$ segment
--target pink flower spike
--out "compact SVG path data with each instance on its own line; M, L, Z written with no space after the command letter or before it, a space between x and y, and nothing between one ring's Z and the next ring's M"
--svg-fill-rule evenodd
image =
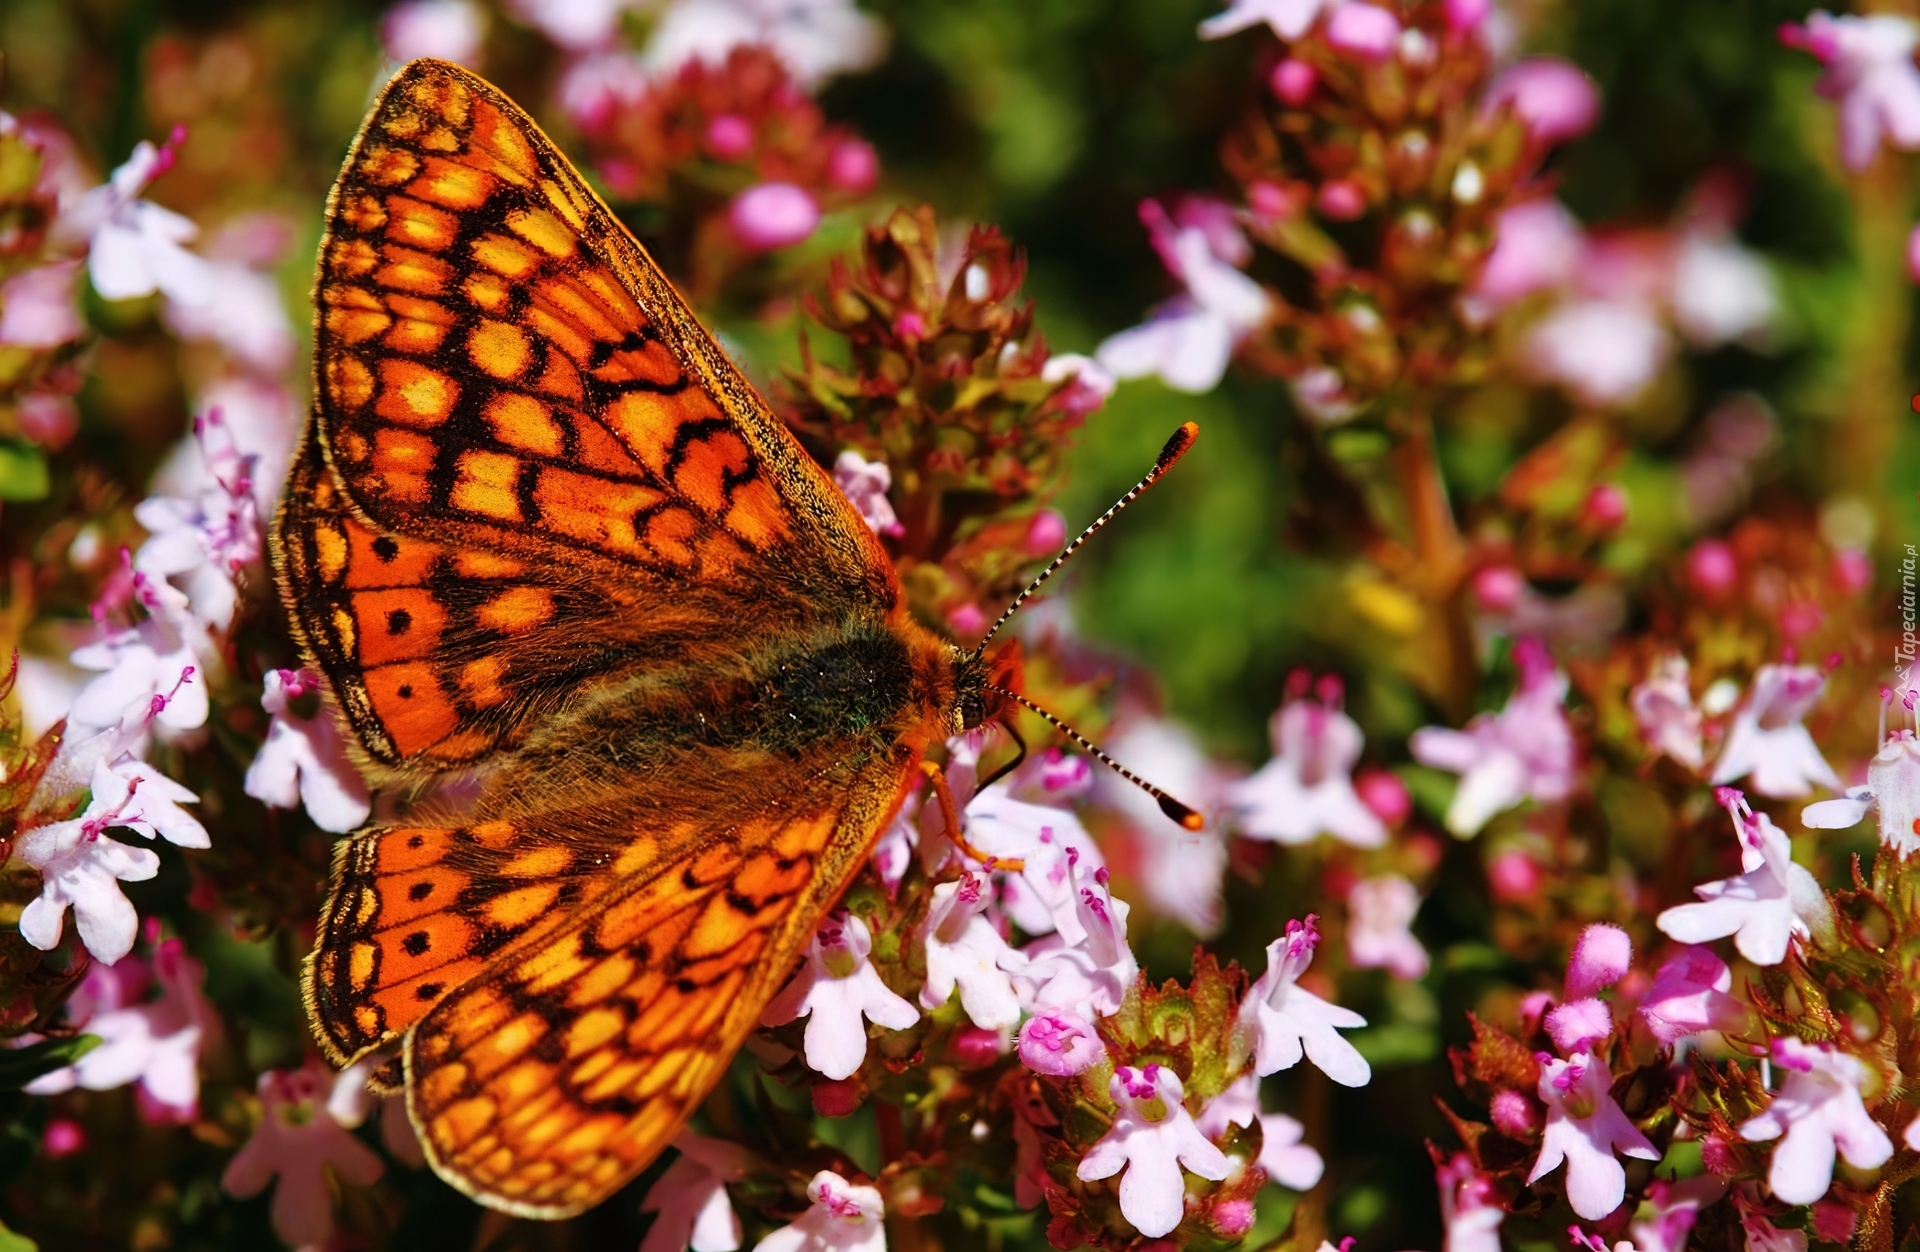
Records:
M1029 1019L1019 1031L1018 1051L1022 1062L1035 1072L1058 1077L1072 1076L1085 1072L1105 1057L1105 1047L1090 1023L1072 1013L1057 1009L1043 1012Z
M1809 1044L1790 1036L1773 1039L1773 1059L1785 1072L1785 1081L1766 1110L1738 1127L1742 1139L1751 1142L1782 1141L1774 1150L1767 1185L1778 1200L1795 1205L1812 1204L1826 1194L1831 1181L1836 1152L1857 1169L1875 1170L1893 1155L1893 1143L1863 1107L1860 1090L1869 1073L1859 1060L1826 1044Z
M1641 1000L1637 1008L1656 1037L1669 1045L1681 1038L1711 1030L1734 1033L1744 1030L1751 1020L1746 1006L1729 994L1732 983L1731 970L1708 948L1690 945L1660 967L1647 994Z
M1564 991L1569 999L1589 997L1619 981L1631 969L1632 951L1631 940L1624 930L1614 925L1602 923L1587 926L1577 939L1569 959Z
M1590 78L1581 69L1557 57L1524 58L1505 71L1488 89L1485 108L1491 110L1508 103L1535 143L1549 145L1579 137L1592 128L1599 114L1599 95Z
M1339 4L1327 18L1325 34L1328 44L1337 50L1367 62L1381 62L1393 54L1401 33L1401 24L1396 15L1384 8L1369 3L1352 2Z
M1562 1053L1570 1054L1589 1051L1612 1035L1614 1024L1610 1009L1604 1002L1596 999L1581 999L1558 1006L1546 1014L1546 1030Z
M807 239L819 225L821 212L811 193L793 184L782 182L765 182L743 191L734 200L728 211L728 219L738 240L749 249L765 251L791 246Z
M1184 1087L1170 1068L1150 1064L1143 1069L1117 1067L1109 1085L1110 1096L1119 1107L1109 1131L1084 1156L1077 1169L1078 1178L1093 1182L1122 1173L1118 1197L1123 1216L1142 1234L1152 1239L1167 1235L1178 1226L1185 1212L1185 1189L1182 1167L1201 1177L1216 1181L1225 1179L1231 1169L1227 1157L1201 1134L1183 1103Z
M1269 76L1269 87L1275 97L1288 106L1298 108L1305 106L1311 99L1318 85L1318 75L1310 63L1288 56L1275 65Z
M1626 1116L1610 1094L1611 1072L1590 1054L1581 1051L1566 1060L1542 1059L1538 1094L1549 1110L1541 1151L1527 1179L1529 1186L1564 1163L1567 1167L1565 1183L1567 1197L1575 1213L1588 1221L1600 1221L1620 1207L1625 1192L1625 1172L1615 1153L1646 1160L1660 1160L1660 1153Z

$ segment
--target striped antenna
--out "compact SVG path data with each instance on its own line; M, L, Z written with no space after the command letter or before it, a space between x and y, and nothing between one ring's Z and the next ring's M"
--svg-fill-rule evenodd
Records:
M1120 764L1097 747L1078 731L1050 712L1020 694L999 686L989 685L987 689L1015 702L1044 719L1075 742L1081 748L1125 779L1153 796L1164 814L1187 830L1200 831L1205 821L1199 813Z
M1189 421L1179 427L1164 446L1154 465L1136 485L1082 531L1012 602L990 628L968 659L977 660L1000 629L1040 587L1048 581L1091 537L1149 489L1185 454L1198 437L1197 423Z

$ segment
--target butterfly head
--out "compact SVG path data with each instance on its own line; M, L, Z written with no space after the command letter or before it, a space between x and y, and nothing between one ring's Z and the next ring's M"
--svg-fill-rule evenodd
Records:
M1009 704L1008 692L1020 688L1023 658L1018 640L1009 640L987 651L957 652L953 658L953 720L957 732L969 731L1000 717Z

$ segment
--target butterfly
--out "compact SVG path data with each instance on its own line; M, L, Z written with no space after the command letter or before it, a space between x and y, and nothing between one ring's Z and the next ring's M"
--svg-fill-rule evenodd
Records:
M392 1053L373 1086L399 1090L433 1169L479 1202L519 1215L558 1219L590 1207L649 1165L713 1087L906 796L930 744L982 724L1011 698L983 644L969 652L915 624L885 550L854 508L747 383L640 246L530 119L491 84L452 64L418 59L399 70L372 107L330 197L316 280L315 400L270 538L277 583L307 663L324 673L372 781L407 784L459 770L478 778L478 795L456 821L369 825L340 842L303 989L320 1047L337 1066ZM1193 441L1189 424L1130 500Z

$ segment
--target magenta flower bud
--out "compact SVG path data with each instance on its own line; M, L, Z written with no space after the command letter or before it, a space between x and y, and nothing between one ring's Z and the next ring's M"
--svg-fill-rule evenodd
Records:
M1478 29L1492 11L1491 0L1446 0L1444 8L1448 28L1457 33L1468 33Z
M1546 1017L1546 1031L1562 1052L1570 1054L1589 1050L1613 1034L1613 1020L1608 1005L1596 999L1582 999L1556 1007Z
M1739 570L1737 560L1730 546L1721 540L1707 539L1695 544L1687 558L1687 574L1697 589L1710 595L1720 595L1732 589L1737 582Z
M969 636L983 631L987 625L987 620L982 610L972 603L964 603L950 612L948 616L949 625L955 633L964 636Z
M22 434L31 442L50 452L57 452L66 446L77 433L79 421L77 409L71 397L51 392L31 392L19 399L15 419Z
M1213 1208L1211 1224L1215 1232L1225 1238L1236 1239L1243 1237L1251 1228L1255 1217L1255 1207L1252 1201L1243 1199L1224 1200Z
M1866 553L1857 548L1841 548L1834 557L1834 572L1837 579L1845 590L1856 594L1870 588L1873 575L1872 564Z
M1367 199L1365 193L1357 184L1345 179L1336 179L1322 185L1317 196L1318 209L1326 217L1335 221L1348 221L1360 218L1367 212Z
M1631 940L1624 930L1614 925L1601 923L1587 926L1577 940L1570 955L1565 984L1566 995L1571 999L1586 998L1618 981L1631 969L1632 949Z
M1490 1117L1495 1128L1511 1138L1524 1139L1535 1133L1538 1123L1532 1104L1522 1092L1510 1088L1495 1092L1490 1102Z
M81 1124L70 1119L56 1118L48 1123L43 1134L43 1148L49 1157L57 1158L72 1155L83 1150L86 1145L86 1136Z
M1025 540L1026 549L1029 554L1037 556L1053 553L1061 548L1066 538L1066 524L1062 515L1051 509L1042 509L1034 515Z
M818 226L821 215L818 205L806 190L790 183L766 182L747 189L735 198L728 212L729 221L738 240L748 248L765 251L790 246L808 238Z
M1099 1062L1105 1055L1105 1049L1093 1026L1075 1014L1061 1010L1052 1010L1030 1018L1021 1028L1018 1038L1018 1052L1023 1063L1035 1072L1058 1077L1073 1076L1084 1072Z
M1391 56L1400 37L1401 25L1397 17L1386 9L1369 3L1343 3L1335 8L1326 21L1325 36L1328 44L1337 50L1364 61L1379 62Z
M1629 509L1629 502L1625 492L1618 485L1602 483L1593 488L1583 505L1583 511L1588 522L1598 529L1609 530L1616 528L1627 520Z
M917 311L909 310L897 315L893 327L894 334L901 339L914 340L922 338L926 333L927 327L924 319Z
M1909 278L1916 282L1920 282L1920 225L1916 225L1908 238L1906 252L1906 262Z
M1274 96L1288 106L1298 108L1307 104L1314 94L1318 81L1317 72L1309 63L1289 56L1276 64L1270 73L1269 86Z
M1845 1246L1851 1242L1856 1224L1856 1213L1849 1205L1836 1201L1820 1201L1812 1206L1814 1232L1818 1241Z
M1509 612L1518 605L1524 586L1524 580L1518 571L1509 566L1487 566L1478 571L1471 582L1476 599L1487 610L1497 612Z
M746 156L753 146L754 134L751 122L737 114L728 113L715 116L709 120L706 131L706 144L712 155L722 160L733 161Z
M1412 805L1410 795L1398 776L1387 770L1369 769L1357 775L1354 781L1355 790L1364 805L1385 824L1396 825L1411 815Z
M1541 868L1532 858L1517 850L1508 850L1494 857L1487 867L1488 882L1496 899L1509 902L1527 899L1537 891L1542 880Z
M873 187L878 180L879 166L877 155L871 144L859 139L846 139L837 144L830 154L827 169L828 180L835 188L856 194L863 193Z
M999 1032L985 1029L969 1024L957 1029L951 1041L951 1046L956 1059L962 1068L975 1069L991 1064L1001 1056Z
M1554 57L1534 57L1521 60L1502 74L1490 87L1485 104L1489 110L1508 103L1533 140L1541 144L1554 144L1586 134L1598 119L1599 93L1585 73L1571 63Z
M865 1092L862 1084L856 1077L840 1080L817 1082L811 1089L812 1104L816 1112L825 1117L836 1119L846 1117L858 1110L863 1101Z

